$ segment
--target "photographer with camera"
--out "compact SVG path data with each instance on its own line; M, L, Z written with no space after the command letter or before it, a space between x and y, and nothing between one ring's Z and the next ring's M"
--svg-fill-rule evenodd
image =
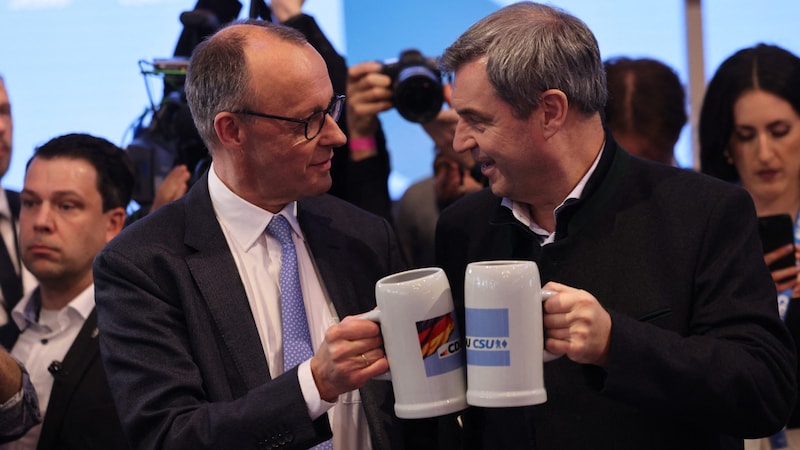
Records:
M451 109L442 109L433 120L423 123L422 127L434 142L435 157L432 164L433 174L409 186L399 201L396 210L396 229L401 245L411 267L427 267L435 265L435 230L439 215L442 210L465 195L483 189L485 185L485 180L470 153L456 153L453 149L453 140L458 119L457 113ZM451 86L445 83L442 90L445 99L449 105Z
M350 130L350 140L351 152L364 151L358 159L364 158L377 149L377 142L372 142L381 128L376 114L395 107L400 115L408 121L425 124L437 118L445 100L444 88L441 82L441 75L437 67L435 58L424 57L418 50L410 49L401 53L399 58L382 62L374 61L363 62L350 68L348 75L347 94L348 98L347 109L349 116L347 123Z
M346 123L350 133L348 142L351 158L355 161L360 161L377 155L379 146L377 136L382 133L377 114L392 108L391 79L380 72L382 65L374 61L367 61L351 67L348 72L346 112L348 117ZM382 147L385 151L385 139L381 139Z
M391 109L390 79L379 74L380 64L376 62L366 62L355 65L348 70L346 88L347 99L341 123L348 138L347 144L334 150L334 156L332 170L333 186L329 192L393 222L391 200L388 189L388 181L391 168L385 136L377 116L381 112Z
M407 260L414 267L428 266L433 264L435 226L440 210L465 194L484 188L483 177L472 173L474 162L469 154L456 154L451 148L458 116L453 110L441 108L449 100L450 85L442 84L435 58L425 57L418 50L410 49L401 53L399 58L383 61L368 61L352 66L349 71L347 96L348 126L350 133L349 143L352 158L357 160L370 158L385 150L385 140L374 138L381 133L378 114L394 107L404 119L420 124L433 141L436 154L432 166L434 174L411 185L398 203L394 223Z

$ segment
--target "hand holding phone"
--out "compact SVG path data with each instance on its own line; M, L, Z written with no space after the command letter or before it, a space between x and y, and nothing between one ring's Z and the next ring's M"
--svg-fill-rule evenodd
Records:
M794 248L794 222L789 214L763 216L758 218L758 227L766 262L772 274L773 279L779 292L794 287L797 281L797 272ZM791 245L791 249L786 248Z
M758 218L758 227L763 249L765 255L787 245L794 244L794 238L793 221L790 215L786 214L763 216ZM795 266L795 260L794 251L793 251L769 265L771 271Z

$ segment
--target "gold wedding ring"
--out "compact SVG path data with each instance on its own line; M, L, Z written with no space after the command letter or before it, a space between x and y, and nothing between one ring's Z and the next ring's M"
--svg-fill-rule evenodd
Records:
M365 367L368 367L369 365L369 363L365 355L365 354L361 353L363 354L360 355L364 363Z

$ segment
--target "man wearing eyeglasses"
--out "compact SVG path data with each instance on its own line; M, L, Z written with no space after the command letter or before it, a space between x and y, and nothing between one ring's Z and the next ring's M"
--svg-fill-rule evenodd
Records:
M353 316L373 309L375 281L404 267L394 233L388 222L325 193L332 185L330 170L333 150L347 141L337 122L345 99L333 91L324 61L299 32L283 26L250 20L225 27L194 50L184 86L194 121L214 160L209 171L185 196L131 226L96 258L94 269L102 355L125 431L133 448L203 449L278 448L392 449L425 447L423 443L409 441L431 436L419 431L427 422L402 422L394 415L391 383L370 380L388 370L377 324ZM304 352L287 352L297 344L294 334L308 336L313 353L293 367L291 360ZM287 323L288 298L302 297L294 326ZM289 225L282 236L292 235L288 243L273 235L275 222ZM289 257L296 253L296 272ZM291 285L292 271L300 284Z

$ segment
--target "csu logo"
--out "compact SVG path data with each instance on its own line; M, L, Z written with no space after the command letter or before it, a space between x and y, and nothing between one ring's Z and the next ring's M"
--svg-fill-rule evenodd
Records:
M481 338L467 337L466 346L468 350L506 350L508 346L508 339L488 338Z
M486 309L482 308L466 308L466 342L467 364L477 366L507 366L511 364L512 343L509 338L509 311L505 308Z

